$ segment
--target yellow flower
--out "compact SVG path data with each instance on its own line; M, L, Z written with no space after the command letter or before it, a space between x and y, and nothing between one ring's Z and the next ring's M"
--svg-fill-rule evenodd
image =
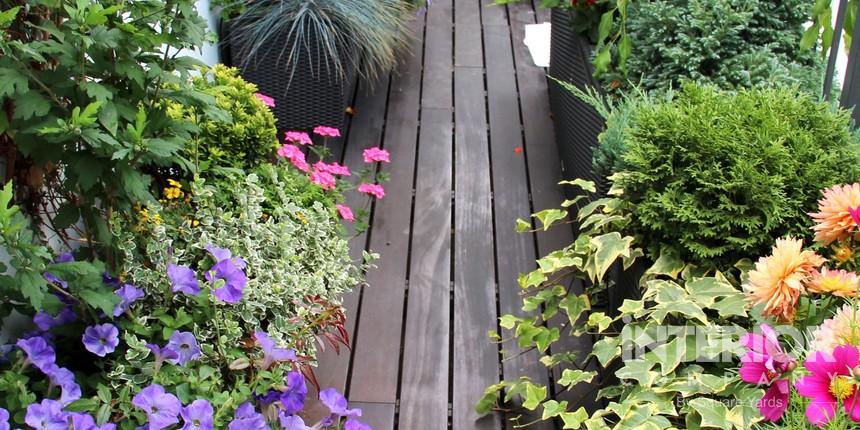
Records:
M165 197L169 200L177 199L183 195L182 191L179 188L169 187L168 188L164 188L164 193Z
M815 241L820 241L827 245L837 240L844 240L857 233L857 226L848 210L860 207L860 182L849 185L837 185L823 191L823 198L819 200L818 205L819 212L809 214L815 222L813 229L815 233Z
M308 222L306 218L302 212L296 212L297 216L302 223L304 224L308 224Z
M806 285L808 291L816 293L829 294L840 297L852 297L856 296L858 287L860 284L860 277L855 273L844 270L829 270L823 267L820 271L816 271Z
M161 214L155 214L152 218L152 222L158 225L159 225L162 223L162 219L160 215Z
M823 322L812 334L813 338L810 345L810 350L831 353L835 347L842 345L851 345L860 346L860 311L852 304L846 304L836 312L833 317Z
M803 245L802 240L788 238L777 240L773 248L771 256L760 258L754 270L749 273L749 280L745 287L749 300L755 305L764 304L763 316L773 317L779 322L790 323L794 320L797 302L804 289L804 283L811 277L813 270L824 263L826 260L812 251L802 249Z
M172 179L167 179L168 184L172 187L180 189L182 188L182 184L177 181Z
M843 264L854 259L854 252L852 248L846 245L841 245L833 247L834 257L840 264Z

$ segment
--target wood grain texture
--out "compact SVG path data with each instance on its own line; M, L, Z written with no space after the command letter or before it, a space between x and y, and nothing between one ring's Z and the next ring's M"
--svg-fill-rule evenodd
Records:
M424 109L422 114L416 187L415 211L411 252L411 265L404 342L403 369L399 419L399 428L408 429L444 430L448 428L449 379L451 235L451 209L453 123L451 109Z
M454 8L455 14L455 28L454 35L455 59L454 63L455 67L470 67L483 68L483 52L480 27L481 23L481 2L487 0L457 0Z
M416 152L422 66L421 49L408 57L402 67L392 79L383 147L390 152L391 163L383 165L383 170L390 174L390 182L385 184L386 196L376 202L369 249L380 254L379 266L369 273L362 297L362 307L356 336L349 395L351 401L383 403L395 403L397 399L403 311L407 277L414 167ZM416 34L423 35L423 21L417 19L414 24ZM414 43L421 47L422 40L419 36Z
M392 430L394 426L395 405L387 403L376 403L354 402L350 402L350 408L358 408L362 410L362 416L358 419L362 422L368 425L375 430Z
M428 7L426 20L427 20L425 36L423 85L422 104L423 108L430 108L453 109L453 0L434 0Z

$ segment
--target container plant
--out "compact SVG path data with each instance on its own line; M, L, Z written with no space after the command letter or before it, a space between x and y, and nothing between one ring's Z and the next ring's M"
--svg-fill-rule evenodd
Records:
M224 60L240 68L242 76L259 87L260 92L272 97L279 130L309 129L320 124L342 129L348 103L358 76L372 81L379 73L390 70L396 65L399 54L404 51L408 37L408 21L412 5L401 0L279 0L247 1L219 0L212 3L220 9L226 24L221 28Z

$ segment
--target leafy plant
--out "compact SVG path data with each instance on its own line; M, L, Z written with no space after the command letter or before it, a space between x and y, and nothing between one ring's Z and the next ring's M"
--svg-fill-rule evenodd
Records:
M213 5L222 7L222 16L231 18L231 44L238 48L240 57L244 59L243 66L254 63L260 57L277 56L287 75L292 78L302 56L310 56L311 72L315 74L327 69L343 79L349 70L356 70L364 77L373 78L380 72L393 69L398 60L398 54L404 50L409 37L407 22L411 5L401 0L274 0L258 1L236 0L216 0Z
M822 64L813 51L802 51L799 47L808 16L802 0L767 1L759 0L653 0L634 2L631 6L626 27L633 47L627 65L626 76L621 70L605 76L611 88L625 86L628 79L640 85L644 90L664 90L668 88L679 88L682 82L689 80L702 84L712 84L724 89L736 89L767 86L797 84L804 90L814 94L820 93L823 82Z
M0 41L0 96L5 114L0 115L0 127L6 156L20 194L30 196L23 209L57 233L68 248L74 240L70 236L81 237L86 248L109 245L111 237L105 220L111 212L130 209L135 201L151 201L150 176L143 172L153 166L189 166L181 154L186 141L191 139L190 126L185 120L167 116L165 100L214 112L213 97L182 85L199 62L182 54L182 48L193 49L212 38L191 0L135 2L104 0L68 2L40 1L20 2L0 15L0 27L5 35Z
M821 52L822 56L828 55L834 32L833 24L834 12L831 1L825 0L816 0L813 4L811 12L811 24L804 33L800 45L802 49L807 50L817 46L820 39L821 46L825 48ZM856 0L848 0L846 4L845 17L842 36L845 50L849 50L852 44L852 38L858 10L860 3Z
M212 115L211 110L204 110L174 102L169 104L168 111L171 117L184 120L197 126L191 143L184 148L184 157L200 165L203 170L208 166L233 167L243 169L251 169L271 159L279 146L275 119L271 111L258 99L256 86L243 80L236 69L217 64L192 80L192 86L194 90L212 97L218 109L217 115ZM225 111L229 116L221 114Z
M647 246L650 255L656 257L663 246L673 247L688 262L721 267L747 257L765 252L774 238L789 234L804 238L810 233L807 213L815 207L817 191L835 183L850 182L858 177L858 154L851 140L847 111L832 111L829 106L788 89L759 89L729 93L690 84L677 93L673 100L640 106L633 119L633 126L626 134L623 158L625 169L614 178L614 182L625 189L627 200L634 204L632 228Z

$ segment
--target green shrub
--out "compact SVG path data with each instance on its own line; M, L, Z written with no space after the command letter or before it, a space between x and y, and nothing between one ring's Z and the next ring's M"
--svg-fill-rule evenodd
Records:
M202 167L215 166L242 168L252 168L268 160L277 149L279 143L274 115L255 95L257 89L255 85L245 81L238 74L238 69L217 65L192 81L195 90L214 97L216 106L229 114L229 117L208 115L195 108L176 104L172 105L170 111L172 116L185 118L197 125L199 133L192 143L186 146L186 157L193 162L198 162Z
M810 96L798 95L792 89L757 89L731 93L688 84L669 101L641 106L635 115L633 128L627 132L623 160L627 170L616 176L615 182L624 187L627 197L635 204L633 229L640 234L654 256L661 245L676 247L685 261L699 263L732 263L743 257L766 254L774 238L786 235L809 236L809 221L805 213L815 209L820 190L837 183L850 183L858 178L858 158L848 126L849 117L846 111L833 111L827 104L813 101Z
M808 2L804 0L645 0L632 3L627 26L633 49L627 62L628 78L634 82L641 80L641 86L647 90L678 88L684 80L691 80L701 84L713 84L725 89L734 89L769 86L776 84L797 84L804 90L816 93L821 90L821 62L814 50L800 51L803 24L808 20Z

